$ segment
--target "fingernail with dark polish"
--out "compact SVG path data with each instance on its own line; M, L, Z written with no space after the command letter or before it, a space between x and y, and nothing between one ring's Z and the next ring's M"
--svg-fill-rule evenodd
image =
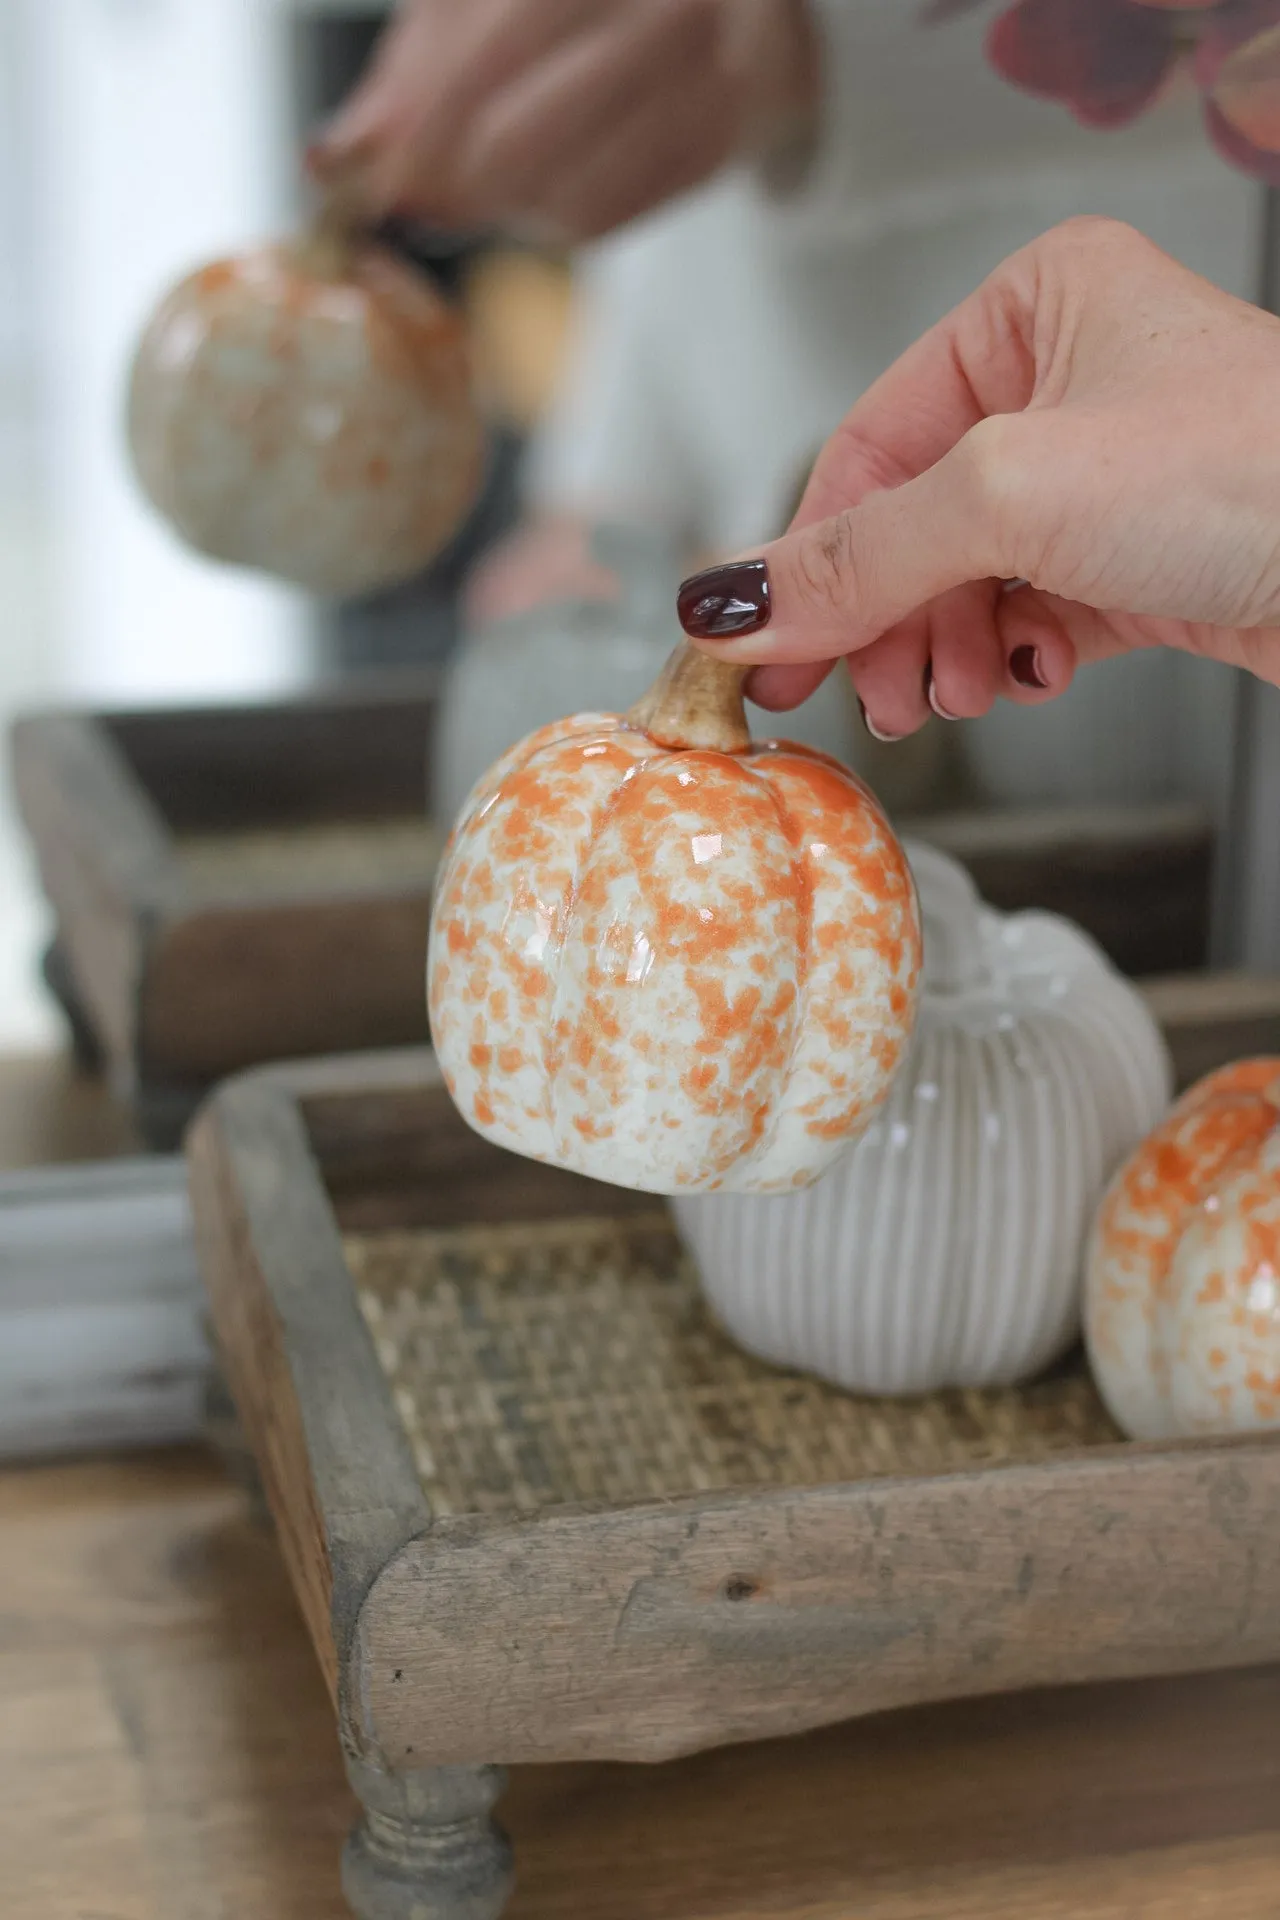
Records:
M904 736L883 731L872 721L860 697L858 701L859 712L863 723L868 733L876 740L884 744L892 744L901 740Z
M771 615L771 595L767 563L761 559L716 566L691 576L682 583L677 594L678 617L685 632L697 639L729 638L755 632L767 625Z
M1045 690L1049 685L1040 664L1038 651L1033 645L1022 645L1013 650L1009 659L1009 667L1012 677L1022 686L1030 689Z
M941 703L937 693L933 675L931 660L926 665L924 677L924 690L929 706L936 716L945 721L956 721L959 716L951 713Z

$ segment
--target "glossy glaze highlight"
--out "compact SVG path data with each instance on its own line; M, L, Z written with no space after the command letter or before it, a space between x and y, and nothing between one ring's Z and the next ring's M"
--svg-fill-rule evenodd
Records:
M764 742L737 753L660 747L642 726L616 715L582 715L540 730L503 758L472 794L455 829L437 887L428 967L432 1035L456 1104L476 1128L504 1146L620 1184L652 1191L790 1190L814 1179L882 1101L913 1026L921 944L913 884L900 848L871 793L840 764L802 748Z

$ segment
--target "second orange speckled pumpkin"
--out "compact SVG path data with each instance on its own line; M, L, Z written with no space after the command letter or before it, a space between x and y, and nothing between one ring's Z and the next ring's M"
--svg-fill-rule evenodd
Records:
M1212 1074L1191 1089L1119 1171L1098 1212L1086 1263L1085 1325L1091 1360L1102 1394L1121 1427L1142 1440L1280 1426L1280 1058L1245 1060Z
M621 1185L650 1191L785 1190L811 1183L867 1122L886 1093L913 1025L920 963L920 932L913 883L902 851L872 794L837 762L787 743L751 744L742 713L741 674L681 647L656 690L629 715L581 715L540 730L506 755L478 785L460 815L437 884L428 970L432 1035L454 1100L475 1129L504 1146Z

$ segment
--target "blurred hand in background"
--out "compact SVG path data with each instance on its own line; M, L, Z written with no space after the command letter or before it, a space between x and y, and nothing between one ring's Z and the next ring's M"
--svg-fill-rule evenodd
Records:
M447 227L497 226L561 244L597 237L696 185L736 158L784 151L803 138L815 115L819 84L817 50L805 0L404 0L353 95L311 151L317 178L337 178L372 218L397 213Z
M590 524L585 520L549 516L528 521L490 551L475 570L464 588L463 603L467 624L478 627L519 615L547 602L583 599L598 601L616 601L621 587L616 577L592 557Z

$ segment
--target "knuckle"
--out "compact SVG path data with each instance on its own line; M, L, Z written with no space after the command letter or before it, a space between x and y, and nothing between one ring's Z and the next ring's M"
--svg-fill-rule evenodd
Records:
M1135 249L1147 249L1151 243L1134 228L1125 222L1109 216L1093 214L1080 214L1071 217L1052 230L1049 238L1055 247L1074 255L1081 252L1109 258L1119 253L1132 254Z
M842 514L802 532L796 552L796 581L799 594L806 608L819 616L847 615L851 605L856 604L859 567L850 515Z
M1019 415L992 415L976 424L958 445L956 452L965 491L976 506L986 511L999 513L1015 502L1023 487L1022 429Z

